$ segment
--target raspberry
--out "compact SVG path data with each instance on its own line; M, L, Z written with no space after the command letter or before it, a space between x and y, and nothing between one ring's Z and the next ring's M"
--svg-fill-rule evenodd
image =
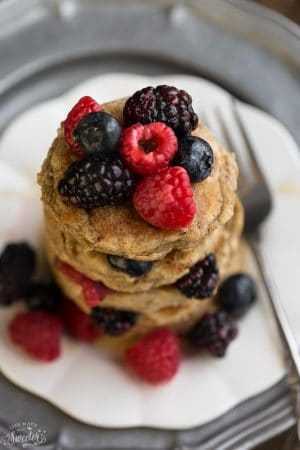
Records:
M105 286L100 282L95 281L90 279L83 274L78 271L68 264L62 261L58 261L57 264L60 271L68 278L74 282L82 287L82 294L84 298L86 304L91 307L97 306L105 297L111 290Z
M71 266L68 264L60 260L57 263L58 269L68 278L76 283L81 285L86 278L83 274L79 272Z
M110 204L118 204L123 202L132 195L134 187L134 181L131 173L129 169L125 167L121 161L117 159L111 161L107 159L103 160L96 157L92 157L73 162L66 171L63 178L59 181L58 188L60 195L67 197L71 204L87 210L98 207L103 207Z
M127 350L126 355L126 359L128 364L139 377L152 384L156 384L169 381L176 373L179 367L181 358L179 343L175 333L169 329L165 328L156 329L156 330L141 340L132 347Z
M120 153L126 165L131 168L133 172L142 175L150 175L168 166L170 161L172 160L178 148L178 144L176 136L171 128L160 122L157 122L146 125L136 124L126 129L123 133L122 141L120 149Z
M210 297L213 293L217 285L219 278L219 273L216 261L215 254L210 254L205 258L197 263L191 268L189 273L183 277L177 282L177 286L183 294L189 297L194 297L200 299L204 299Z
M201 350L206 349L210 351L214 356L223 357L230 342L236 337L238 333L237 329L226 312L222 311L217 312L204 315L190 331L188 335L188 339L194 347Z
M166 229L179 229L184 228L190 225L195 215L196 207L194 202L193 193L190 183L189 177L185 169L178 167L170 167L164 169L152 176L147 177L138 184L136 191L133 196L133 200L135 208L141 217L147 222L159 228Z
M101 282L97 282L89 279L85 279L82 284L82 291L85 302L88 306L93 307L97 306L105 297L110 291L110 289L106 288Z
M193 109L192 104L192 100L188 93L173 86L162 85L155 87L147 87L137 92L126 101L123 113L125 124L127 127L136 123L148 124L154 122L162 122L171 127L178 136L190 134L191 130L195 129L198 123L198 118Z
M64 128L64 136L66 141L72 150L76 152L77 154L82 155L83 153L79 145L75 141L73 133L76 127L81 120L88 114L93 112L97 112L101 110L101 106L92 98L88 96L84 96L76 103L68 114L63 124Z
M103 331L105 333L112 336L118 336L122 335L131 329L136 323L138 318L138 314L132 311L124 310L118 310L113 308L94 307L91 313L93 319L96 323Z
M98 326L92 321L91 317L83 312L71 301L67 299L63 299L61 307L61 316L66 332L75 338L82 341L89 342L93 342L103 334Z
M28 312L20 313L11 321L9 328L10 336L14 343L21 346L24 350L37 359L44 361L52 361L60 355L60 340L63 328L60 318L52 314L42 311L37 310Z

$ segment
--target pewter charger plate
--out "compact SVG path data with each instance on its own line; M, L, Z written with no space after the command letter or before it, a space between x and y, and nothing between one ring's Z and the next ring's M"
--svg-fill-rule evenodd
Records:
M285 123L300 143L299 102L300 32L287 21L243 1L207 0L182 3L178 2L132 1L61 1L7 0L0 5L0 126L1 130L17 114L31 105L60 94L80 81L95 74L120 70L144 74L188 73L205 76L225 87L237 96L270 112ZM76 422L46 403L16 388L3 378L0 378L0 434L4 433L9 425L18 421L34 421L48 431L47 449L148 449L248 449L292 425L293 421L287 386L284 381L263 394L244 403L225 415L202 427L185 431L170 431L149 429L112 430L95 428ZM248 42L241 38L241 34L248 37Z

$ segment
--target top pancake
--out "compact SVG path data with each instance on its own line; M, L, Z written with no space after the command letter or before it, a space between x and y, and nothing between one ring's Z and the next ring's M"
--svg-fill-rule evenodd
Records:
M64 139L63 132L60 128L43 164L41 172L38 176L38 181L42 189L42 201L47 212L57 221L62 231L65 230L77 240L85 243L90 249L110 254L117 254L128 258L150 260L162 258L172 250L193 248L209 233L223 225L232 217L236 200L235 192L237 187L238 170L234 155L224 151L212 134L203 123L199 123L198 127L192 134L200 137L209 142L213 150L215 163L211 175L203 181L192 185L196 206L196 214L192 223L188 228L180 230L164 230L153 227L138 216L130 200L121 205L98 208L88 211L70 204L67 199L58 194L57 186L64 173L72 162L78 159L77 154L70 150ZM123 122L123 108L126 98L103 104L103 110L111 114L121 123Z

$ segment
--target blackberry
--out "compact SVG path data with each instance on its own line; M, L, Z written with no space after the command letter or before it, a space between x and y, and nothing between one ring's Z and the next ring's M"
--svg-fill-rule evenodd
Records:
M0 257L0 305L6 306L10 305L24 296L24 292L26 289L35 270L35 254L32 248L26 242L22 242L18 243L10 243L6 245Z
M2 276L0 274L0 305L3 306L9 306L15 302L17 300L22 297L22 293L20 289L16 285L8 283L8 282L4 280Z
M255 302L257 295L257 291L255 283L253 279L249 275L242 273L238 273L226 278L220 286L216 298L216 300L219 305L233 316L237 318L243 316Z
M219 272L217 266L216 259L214 254L210 254L205 258L196 264L191 268L189 273L183 277L177 282L177 286L182 293L188 297L194 297L200 299L204 299L210 297L216 288L219 277Z
M139 277L144 275L148 273L151 269L154 263L150 261L142 261L130 259L115 255L107 255L107 258L110 265L115 269L125 273L133 277Z
M134 182L133 177L129 169L125 167L119 159L110 160L93 157L73 162L65 173L63 178L59 181L58 188L60 194L67 197L72 204L87 210L98 207L103 207L110 204L118 204L132 195L134 188Z
M45 310L49 312L57 312L59 308L62 296L60 291L58 287L54 283L46 284L41 283L37 282L32 282L27 288L24 294L26 302L30 310L31 309L41 309Z
M98 325L102 330L105 333L112 336L119 336L125 333L131 329L136 323L138 318L138 314L134 312L125 310L119 310L112 308L94 307L91 312L92 318Z
M201 181L208 177L211 173L214 161L213 152L211 147L207 141L195 136L185 136L179 140L178 150L172 164L176 166L181 166L188 172L191 182L193 183Z
M113 158L116 154L121 137L122 131L121 127L117 120L111 115L104 112L92 112L84 117L78 124L73 132L74 140L85 153L90 155L93 154L98 154L102 156Z
M35 254L32 248L25 242L21 242L19 243L10 243L6 245L0 257L0 273L2 282L8 285L12 285L18 288L22 288L28 284L35 270Z
M155 122L162 122L173 129L176 134L180 136L188 134L197 127L198 122L198 118L192 107L192 100L189 94L183 90L180 90L175 87L166 85L160 85L155 88L150 86L134 93L134 95L127 100L124 109L123 114L126 128L138 122L144 124Z
M188 339L194 347L201 350L206 349L210 351L214 356L223 357L230 342L236 337L238 332L236 327L231 320L225 311L218 311L218 312L207 314L201 318L193 328L188 332Z

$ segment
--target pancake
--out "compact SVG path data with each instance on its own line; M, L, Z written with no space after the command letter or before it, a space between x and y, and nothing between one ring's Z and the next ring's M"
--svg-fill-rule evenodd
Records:
M234 155L224 151L212 134L204 124L200 123L193 134L201 137L209 142L213 150L215 162L213 170L210 176L201 182L193 184L194 196L197 210L194 220L188 228L179 230L164 230L155 228L139 217L130 200L121 205L98 208L88 211L70 204L67 199L58 193L57 186L59 181L70 164L79 158L68 147L63 136L62 128L58 129L58 134L51 147L38 178L42 191L42 195L46 216L57 223L62 233L66 233L82 247L97 252L108 254L114 254L128 258L145 260L149 259L156 260L162 258L174 250L185 250L194 249L204 238L215 230L222 227L232 217L236 201L236 194L238 171ZM122 99L102 105L104 110L114 115L118 121L122 123L122 111L126 99Z
M153 261L153 265L149 273L140 277L132 277L123 272L116 270L109 264L106 254L95 251L91 251L89 245L83 242L79 243L70 233L63 231L54 219L46 213L46 234L47 246L64 261L89 278L96 281L100 281L108 287L114 290L118 291L131 293L144 291L166 285L172 284L187 273L190 267L205 257L208 253L216 253L223 243L230 240L232 248L239 240L243 225L243 208L237 199L233 217L223 226L213 231L200 242L194 249L184 250L174 250L159 260Z
M201 300L188 298L184 295L174 286L171 285L133 294L132 293L110 292L98 306L134 311L140 314L139 320L134 330L135 333L142 333L159 326L169 326L179 331L184 331L206 312L216 309L212 299ZM220 281L229 274L244 269L244 252L240 248L239 238L227 240L225 239L216 252L217 261L220 272ZM49 246L46 246L50 265L56 281L66 296L77 304L85 313L89 314L91 309L85 302L82 293L81 286L76 283L61 272L58 268L57 263L57 259L60 255L55 253Z

